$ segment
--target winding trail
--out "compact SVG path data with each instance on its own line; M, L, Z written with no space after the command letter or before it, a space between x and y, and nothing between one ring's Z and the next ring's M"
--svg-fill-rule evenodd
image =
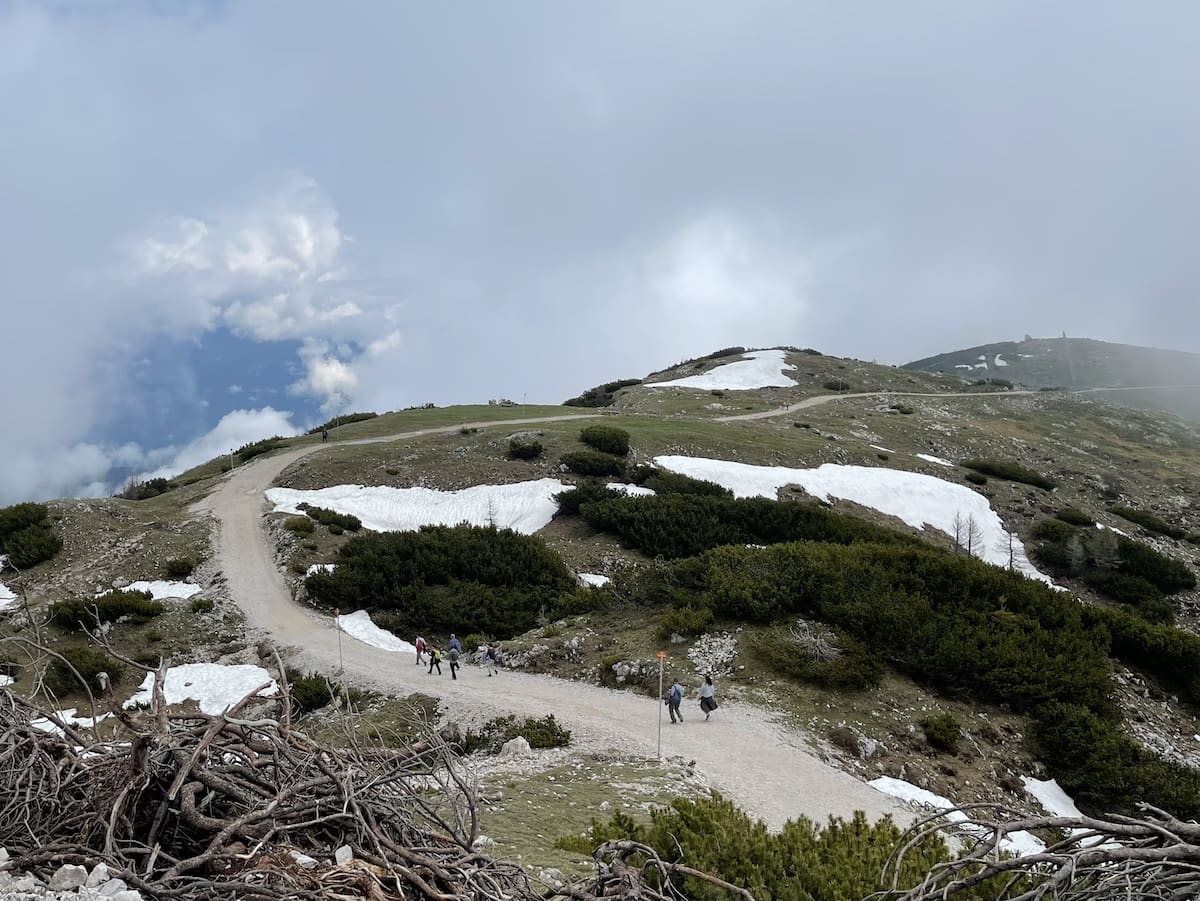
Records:
M821 395L806 398L793 404L770 410L722 417L718 417L716 421L727 422L768 419L824 404L835 400L883 397L962 398L1027 396L1042 393L1037 391L1023 389L1010 391L988 392L930 393L880 391Z
M375 649L333 629L331 621L295 604L275 560L272 545L264 529L265 491L289 464L331 445L317 444L257 459L233 471L222 486L196 505L196 511L211 514L218 524L217 555L231 597L246 613L250 629L269 634L279 646L297 649L303 664L331 671L343 660L346 673L358 683L399 692L418 691L444 699L452 710L541 716L551 712L580 736L587 746L614 748L631 755L655 756L660 703L632 693L508 670L491 679L478 667L465 667L458 681L429 675L408 656ZM662 726L663 756L693 760L709 784L776 830L789 818L805 815L820 822L830 815L846 816L863 809L872 820L890 813L902 824L914 819L911 811L852 776L821 761L804 747L803 735L769 721L760 709L724 702L712 722L704 722L693 699L684 702L685 724ZM457 432L462 426L454 425L344 443L367 444ZM585 414L465 424L479 428L594 418Z

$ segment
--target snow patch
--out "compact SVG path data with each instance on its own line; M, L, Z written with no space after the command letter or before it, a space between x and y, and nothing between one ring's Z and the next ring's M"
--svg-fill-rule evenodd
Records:
M86 728L90 728L107 719L111 718L112 714L106 713L93 718L77 716L77 708L67 708L53 714L56 718L70 726ZM40 717L30 721L30 726L40 731L56 735L63 735L63 730L49 718Z
M265 684L258 696L271 696L277 693L279 687L264 668L250 664L226 665L210 663L192 663L167 668L163 690L166 704L178 704L188 700L195 700L204 714L214 715L222 713ZM151 703L155 674L148 673L137 692L123 705L128 708Z
M425 525L457 525L463 523L482 526L493 522L498 528L510 528L526 534L532 534L548 524L558 509L554 496L570 487L555 479L545 479L504 485L479 485L456 491L443 491L425 488L366 487L358 485L339 485L317 490L267 489L266 496L274 506L274 512L300 514L299 504L306 503L357 516L367 528L379 531L414 531Z
M202 590L201 586L187 582L159 580L147 581L134 581L118 590L123 591L149 592L155 601L170 599L188 599L197 594ZM110 592L106 591L97 593L97 598Z
M902 780L889 777L880 777L867 783L885 794L921 808L936 812L945 812L947 821L956 824L964 823L968 818L953 802L946 798ZM1045 852L1046 845L1035 836L1025 831L1017 831L1001 842L1001 850L1021 856ZM963 830L974 836L985 838L989 831L977 826L966 826Z
M632 497L643 496L655 496L656 492L652 489L647 488L638 485L623 483L610 482L605 486L610 490Z
M348 635L368 645L390 652L416 654L415 646L398 638L392 633L379 627L372 621L368 612L363 609L353 613L341 615L336 618L337 626Z
M1070 796L1060 787L1056 780L1038 780L1030 777L1022 776L1021 780L1027 792L1037 800L1050 815L1058 817L1082 817L1081 813Z
M1116 528L1097 522L1095 525L1098 530L1108 530L1124 537L1130 537L1127 533L1120 529Z
M952 467L956 465L952 462L936 456L925 454L915 454L916 457L925 461L947 467Z
M610 582L610 578L601 574L589 573L579 573L577 577L587 585L593 587L602 587Z
M895 451L875 444L872 444L868 446L876 450L887 453L896 453Z
M310 565L306 571L306 577L320 572L333 572L336 568L336 564L328 563L318 563Z
M6 687L12 685L15 681L13 677L4 674L0 674L0 688Z
M745 353L740 361L720 365L703 374L655 383L648 383L647 387L678 387L705 390L750 390L769 387L792 387L798 383L784 374L784 370L796 370L796 365L786 363L786 353L781 350L764 350Z
M0 612L17 605L18 598L16 594L9 589L3 582L0 582Z
M1005 367L1009 364L1003 359L1001 354L996 354L993 361L994 365L998 367Z
M823 500L834 498L852 501L898 518L918 530L930 526L954 537L956 517L966 520L972 517L981 534L977 556L986 561L1001 566L1008 566L1010 534L985 497L965 486L924 474L886 468L825 464L813 469L760 466L728 461L680 456L655 457L656 465L694 478L716 482L733 491L736 497L777 497L779 489L787 485L798 485L810 494ZM1036 569L1029 560L1020 539L1012 535L1013 568L1026 575L1052 585L1052 580Z

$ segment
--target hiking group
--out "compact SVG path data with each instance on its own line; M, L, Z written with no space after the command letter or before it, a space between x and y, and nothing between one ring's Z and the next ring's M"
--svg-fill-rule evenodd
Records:
M418 635L415 640L416 656L416 664L420 665L424 663L424 656L428 655L428 673L431 674L436 670L438 674L442 675L441 664L443 656L441 651ZM461 641L452 633L449 638L444 656L449 665L451 677L456 680L463 651ZM492 645L486 645L484 650L483 661L488 671L488 677L498 674L501 657L499 649Z
M705 720L708 720L712 712L719 708L715 698L715 687L711 675L706 675L698 691L699 705L705 716ZM677 679L672 685L664 702L668 708L671 724L684 722L680 709L685 689Z

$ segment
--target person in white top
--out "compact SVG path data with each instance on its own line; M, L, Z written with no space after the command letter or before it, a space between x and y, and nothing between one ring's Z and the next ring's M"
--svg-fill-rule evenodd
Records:
M705 713L705 719L708 720L711 712L717 709L718 705L715 699L715 689L711 675L706 675L704 683L700 686L699 695L701 708Z

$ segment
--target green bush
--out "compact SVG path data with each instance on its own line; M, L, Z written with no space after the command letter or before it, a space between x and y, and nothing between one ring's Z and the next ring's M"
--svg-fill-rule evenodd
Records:
M284 523L285 528L297 535L307 535L313 533L315 529L314 521L307 516L300 515L288 517Z
M582 407L604 407L611 406L615 400L616 395L621 389L642 384L642 379L624 379L609 382L588 390L577 396L564 401L562 405Z
M540 441L529 439L511 438L509 444L507 455L509 459L531 460L540 457L544 451L544 447Z
M296 671L288 671L288 689L293 709L301 715L318 710L328 705L342 689L338 684L317 673L302 674Z
M988 480L987 476L974 471L970 471L964 476L967 482L977 485L982 485L987 484Z
M958 741L961 736L961 726L952 713L942 713L929 716L920 721L920 725L929 744L937 750L952 753L956 751Z
M490 635L476 632L467 635L462 638L464 652L468 653L472 653L482 646L491 645L494 641Z
M574 515L579 513L581 504L619 497L617 492L608 488L602 480L591 478L587 478L574 487L554 496L558 506L558 513L564 515Z
M310 435L317 434L327 429L331 430L339 426L346 425L351 423L365 421L375 418L380 414L373 412L358 412L354 413L343 414L330 419L322 424L309 429L306 433Z
M1109 506L1108 512L1134 523L1153 533L1176 539L1184 539L1188 536L1186 531L1170 524L1154 514L1123 506Z
M628 454L630 446L630 437L628 432L618 427L606 425L592 425L584 428L580 434L580 440L596 450L605 453L623 457Z
M562 464L569 470L583 476L620 476L624 470L624 460L613 455L594 451L576 451L563 454L560 459Z
M1064 522L1075 526L1090 527L1094 527L1096 523L1094 519L1082 511L1072 507L1065 507L1057 510L1055 514L1056 518Z
M541 539L503 528L464 526L427 526L415 532L365 534L352 538L340 548L334 572L317 572L305 579L309 594L320 605L354 610L366 604L368 609L394 612L395 618L386 626L403 635L479 631L505 639L534 627L540 610L556 612L560 598L571 596L577 584L569 569Z
M671 493L652 497L619 497L580 504L580 514L594 528L615 535L624 543L653 557L679 558L693 556L722 545L765 544L802 540L842 543L869 541L878 543L915 542L905 535L829 509L815 503L780 502L768 499Z
M964 467L989 476L1030 485L1047 490L1053 490L1056 486L1056 482L1034 471L1020 465L1007 461L977 459L965 461L960 465Z
M462 744L462 753L469 754L481 750L494 754L499 753L505 742L517 737L524 737L532 749L544 749L567 746L570 742L572 732L557 722L553 714L540 718L526 718L519 720L514 716L504 716L491 720L478 731L468 730Z
M170 579L184 579L191 575L194 570L196 565L196 561L190 558L185 557L183 558L174 558L167 561L165 567L165 574Z
M850 383L842 379L830 379L823 382L823 386L826 390L842 392L843 391L849 391L851 387Z
M335 522L328 525L328 530L331 535L342 535L347 530L340 524Z
M246 462L260 455L266 454L282 445L284 438L279 435L245 444L234 452L242 463Z
M910 415L915 413L915 409L911 406L900 403L895 403L890 405L890 409L904 415Z
M46 506L38 503L21 503L0 509L0 554L8 556L11 564L19 569L25 569L52 558L62 549L62 540L53 529Z
M114 591L89 599L78 599L54 603L50 609L50 621L61 628L73 631L96 628L97 618L100 623L109 623L128 616L128 621L135 624L143 624L165 612L166 608L161 602L153 600L150 592L130 591Z
M159 477L143 481L131 480L117 496L125 499L139 501L156 497L177 487L175 483L165 478Z
M124 671L124 666L99 649L88 646L65 649L61 654L61 658L55 657L47 667L43 676L44 684L56 695L64 695L79 691L83 688L71 667L82 677L93 692L100 688L96 677L102 672L107 673L113 684L119 683Z
M692 636L701 634L707 631L714 621L712 609L686 606L670 610L661 618L658 630L658 637L663 640L669 639L673 633L685 636Z
M649 488L659 494L685 494L732 497L732 491L714 482L696 479L682 474L656 468L652 466L640 465L631 474L631 481L643 487Z
M835 818L820 826L805 818L787 822L778 833L771 832L762 821L754 821L728 801L716 794L703 800L675 799L668 808L652 809L649 824L642 824L620 811L605 823L594 821L587 835L560 838L557 847L590 857L592 850L606 840L633 840L653 848L664 860L679 861L690 867L717 876L751 892L756 898L804 901L841 901L871 897L898 897L886 873L889 858L900 842L901 830L889 817L870 824L861 811L850 820ZM935 834L922 840L905 854L897 875L900 890L919 885L932 867L951 858L944 841ZM672 893L698 901L729 901L729 893L694 877L672 876ZM998 896L996 884L987 884L955 894L964 901L980 901ZM641 862L635 858L629 863L636 867Z
M212 612L215 606L215 602L211 599L207 598L195 598L191 600L189 607L193 613L202 614Z
M329 528L331 532L335 526L344 531L356 532L363 528L360 519L352 514L343 514L330 509L302 504L298 508L303 510L308 517Z
M850 692L876 687L881 681L885 668L877 655L863 643L841 632L835 632L833 642L839 654L831 659L819 658L797 643L788 626L775 626L749 645L762 671L773 671L828 690Z

